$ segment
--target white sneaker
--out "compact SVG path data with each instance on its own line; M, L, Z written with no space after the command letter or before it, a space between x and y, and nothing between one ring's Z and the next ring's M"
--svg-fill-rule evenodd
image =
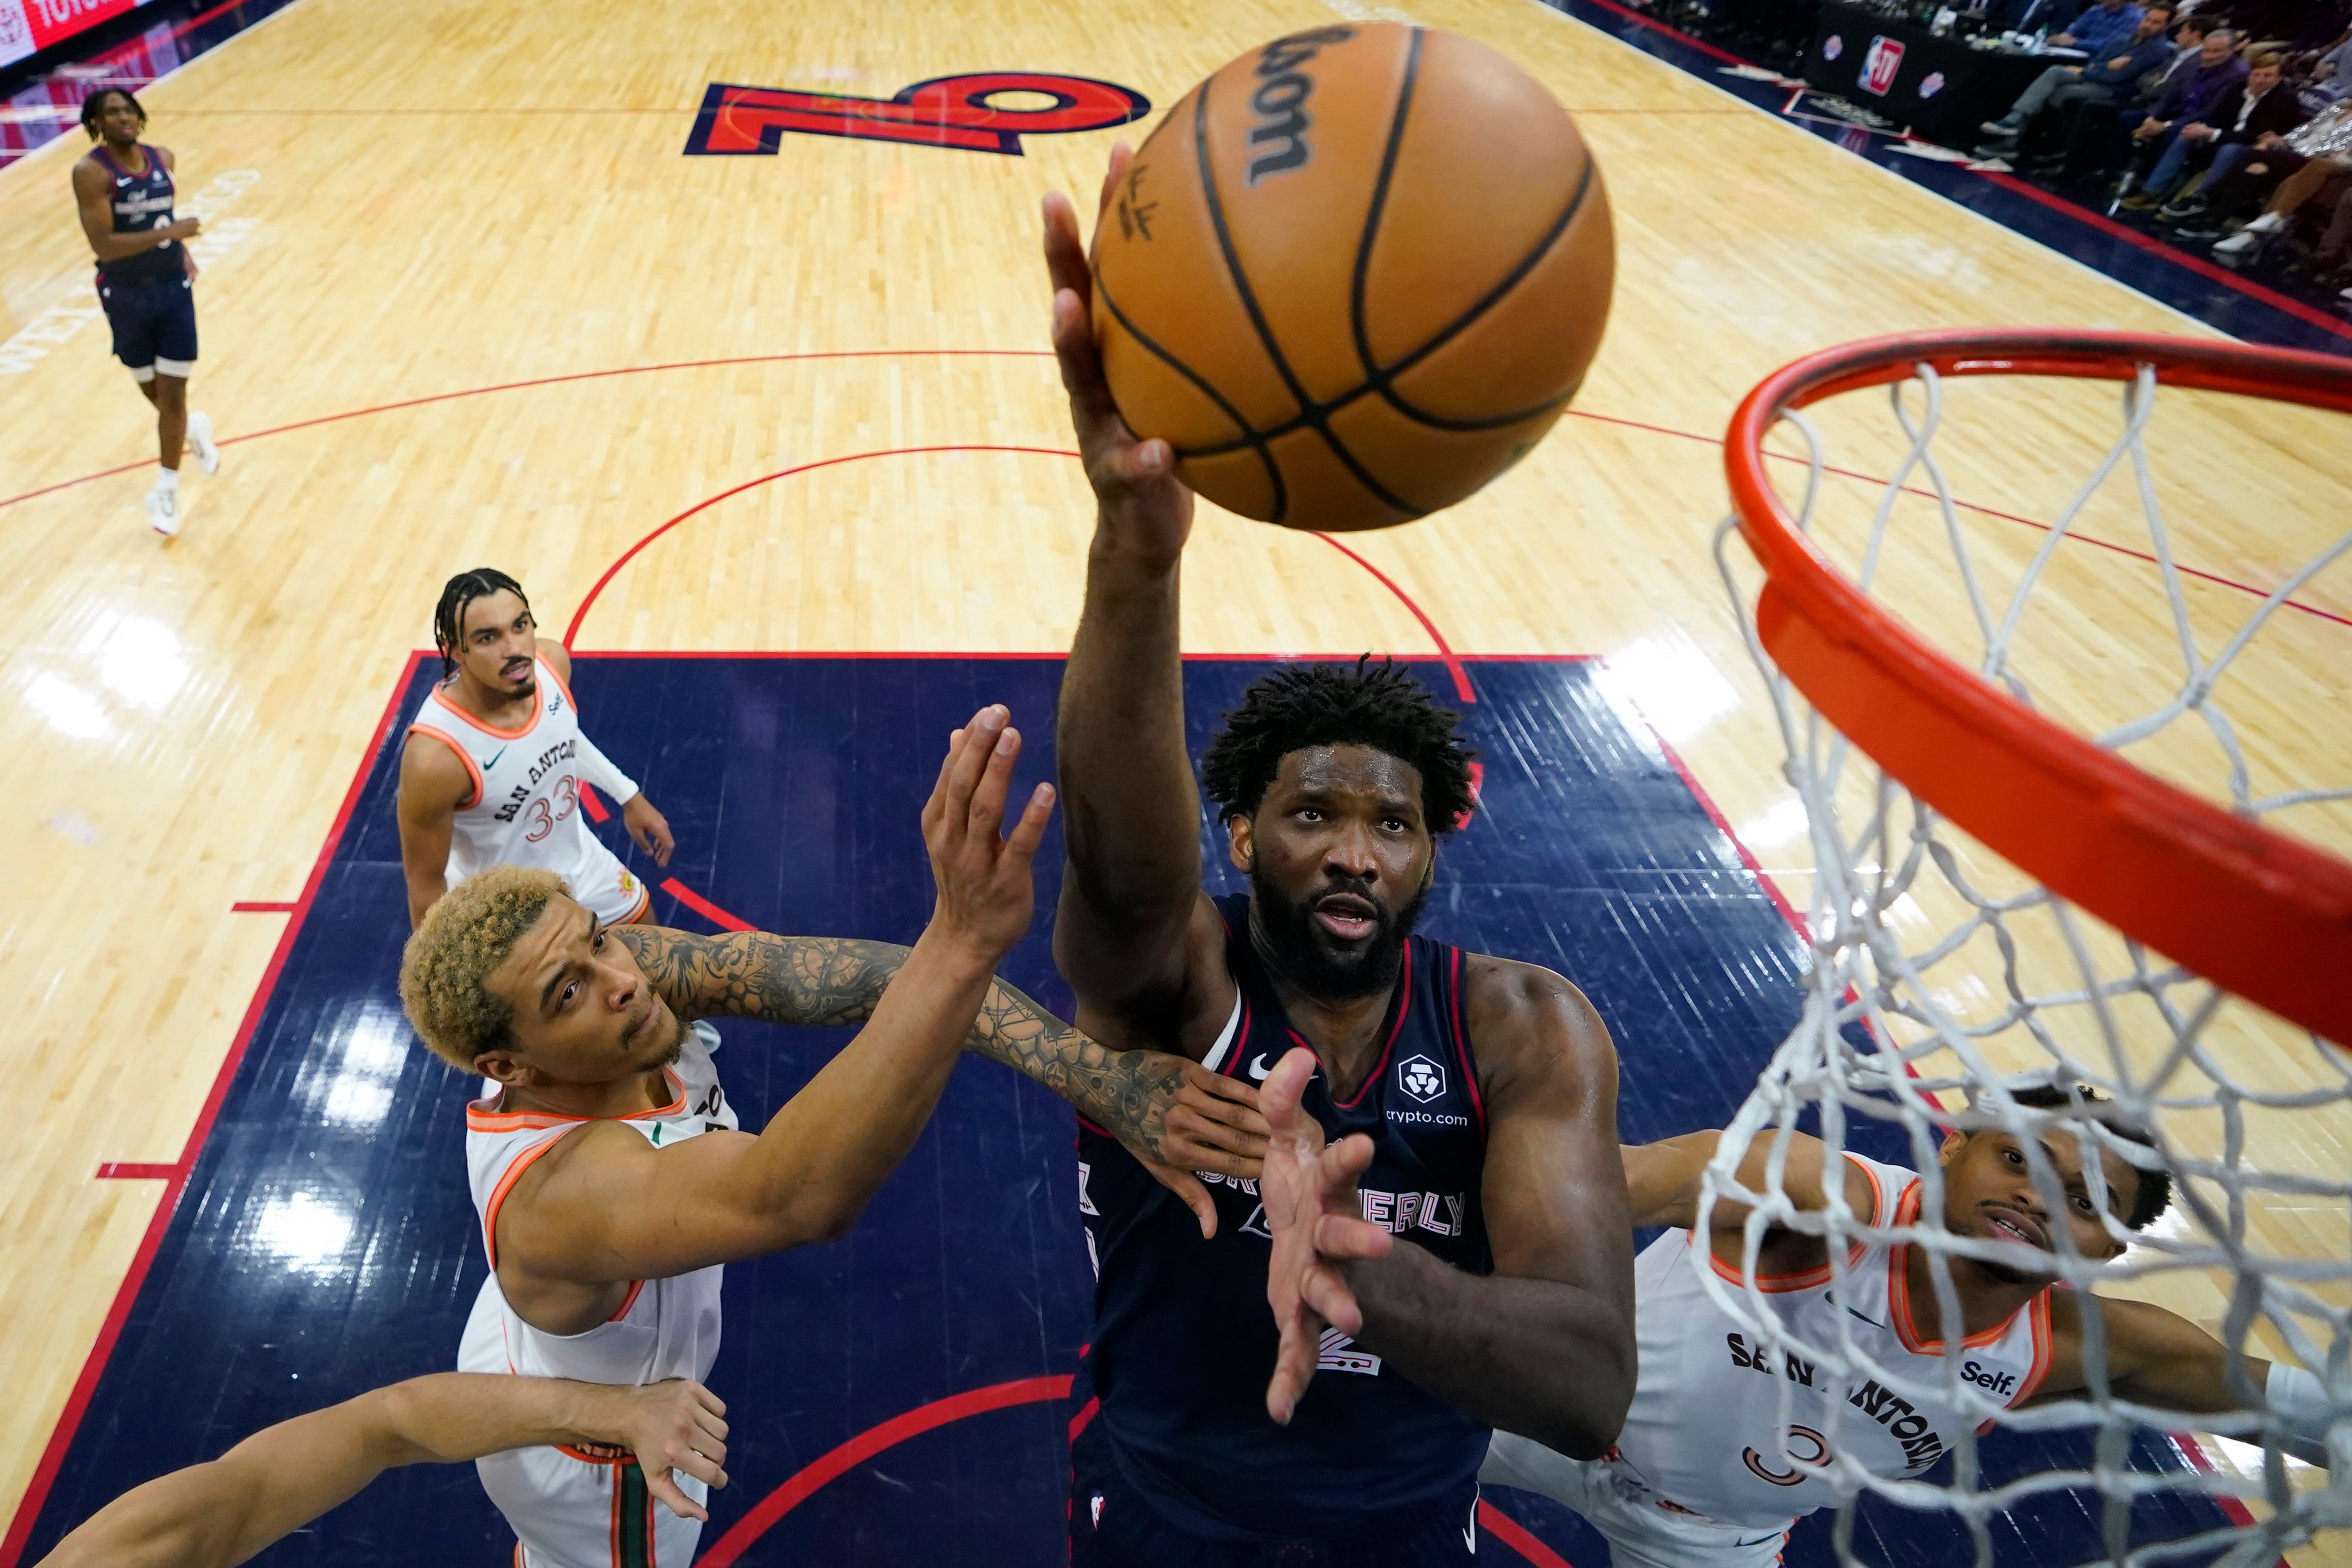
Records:
M2252 250L2260 241L2261 234L2250 226L2249 227L2216 243L2211 248L2211 254L2227 256L2242 254Z
M2250 234L2263 235L2280 232L2286 226L2286 219L2283 216L2266 211L2251 221L2243 232Z
M179 531L176 490L157 486L148 492L144 503L151 525L157 532L167 537L175 536Z
M221 463L220 451L213 437L213 426L208 415L201 411L190 411L186 420L186 437L199 467L207 476L218 473Z

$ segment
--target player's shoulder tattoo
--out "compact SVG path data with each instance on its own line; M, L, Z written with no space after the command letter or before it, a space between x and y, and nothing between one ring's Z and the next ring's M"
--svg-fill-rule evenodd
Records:
M868 1016L908 951L893 943L844 938L782 936L751 931L712 937L654 926L612 927L612 934L630 950L650 983L681 1016L746 1016L770 1022L817 1026L854 1024Z

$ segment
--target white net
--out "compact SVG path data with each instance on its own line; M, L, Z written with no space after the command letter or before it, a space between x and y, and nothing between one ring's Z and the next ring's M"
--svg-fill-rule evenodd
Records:
M1874 1381L1907 1399L1935 1399L1968 1417L1948 1461L1921 1479L1869 1473L1839 1439L1840 1425L1870 1418L1841 1397L1807 1416L1782 1379L1783 1425L1827 1418L1825 1470L1846 1501L1832 1530L1840 1563L1879 1563L1867 1520L1892 1510L1933 1510L1972 1545L1975 1563L2268 1563L2292 1546L2297 1565L2352 1561L2352 1056L2218 989L2063 900L1940 816L1826 722L1775 668L1755 632L1759 570L1732 519L1717 534L1716 555L1769 697L1812 848L1803 1013L1727 1131L1707 1178L1699 1233L1718 1198L1750 1204L1742 1283L1698 1270L1717 1300L1766 1344L1833 1369L1847 1392ZM2065 501L2043 533L1956 499L1945 464L1986 472L2042 427L2113 428L2116 383L1971 379L1969 393L2008 411L1989 431L1949 428L1958 383L1921 363L1908 379L1781 416L1772 462L1797 524L1856 584L1964 668L2158 775L2335 854L2352 852L2351 621L2325 608L2350 598L2341 488L2264 516L2273 491L2165 478L2218 418L2272 431L2272 451L2342 450L2342 425L2308 410L2167 390L2190 405L2160 426L2156 374L2120 384L2122 434L2084 447L2091 478L2050 491ZM1937 1148L1950 1129L2008 1129L2026 1152L2045 1215L2067 1212L2044 1137L2074 1150L2104 1208L2098 1147L2172 1176L2174 1205L2144 1231L2104 1222L2128 1250L2112 1262L2087 1257L2058 1225L2048 1270L2075 1289L2155 1302L2203 1327L2227 1348L2229 1414L2185 1415L2137 1403L2109 1377L2102 1313L2084 1310L2079 1393L2016 1408L1965 1381L1958 1355L1885 1365L1839 1313L1836 1331L1803 1332L1757 1281L1759 1247L1771 1226L1827 1237L1834 1294L1843 1291L1849 1244L1908 1244L1923 1252L1936 1289L1916 1312L1950 1346L1965 1337L1953 1260L2017 1264L2025 1249L1948 1230ZM1826 1209L1801 1213L1781 1187L1788 1140L1801 1126L1839 1150L1857 1142L1922 1173L1919 1223L1879 1229L1830 1192ZM2245 1357L2299 1365L2322 1378L2336 1414L2332 1471L2294 1459ZM2211 569L2235 507L2300 552L2267 593L2243 589ZM2085 1086L2153 1140L2144 1148L2074 1108L2031 1110L2013 1097L2025 1080ZM2068 1492L2074 1531L2021 1539L2015 1521ZM1738 1180L1751 1148L1768 1154L1759 1191ZM1830 457L1847 462L1875 460L1885 479L1867 481Z

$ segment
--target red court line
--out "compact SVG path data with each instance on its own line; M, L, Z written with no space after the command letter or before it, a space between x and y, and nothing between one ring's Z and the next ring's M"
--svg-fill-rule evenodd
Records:
M2045 206L2057 210L2105 234L2235 290L2340 337L2352 338L2352 325L2314 306L2256 282L2208 259L2185 251L2121 222L2008 174L1979 170L1978 175Z
M659 884L662 889L701 916L730 931L746 931L755 930L754 926L705 899L675 879L670 877Z
M1071 1419L1068 1428L1068 1439L1074 1443L1098 1413L1099 1405L1098 1399L1090 1397L1087 1403Z
M567 648L574 647L581 626L603 590L627 563L662 534L723 500L774 480L835 466L886 457L970 452L1010 453L1076 458L1078 453L1066 449L1005 445L952 444L872 450L816 460L755 478L715 494L667 520L637 541L600 575L578 607L561 641Z
M105 1162L99 1166L96 1173L97 1179L161 1180L173 1181L181 1173L182 1166L175 1163L152 1163Z
M369 772L393 725L398 705L416 666L415 655L401 671L296 904L259 981L178 1160L170 1166L147 1168L166 1172L167 1184L5 1534L0 1538L0 1568L15 1568L165 1234L195 1160L211 1130L361 795Z
M1517 1552L1535 1568L1571 1568L1565 1560L1488 1500L1481 1497L1476 1509L1477 1521L1499 1542Z
M1806 935L1804 923L1798 910L1780 890L1674 747L1645 719L1644 722L1664 757L1713 823L1733 847L1739 858L1801 941Z
M1050 350L974 349L845 351L738 356L650 364L554 375L425 395L323 416L218 439L219 446L227 447L356 418L480 395L651 373L761 363L878 358L1052 357ZM0 500L0 508L112 476L145 468L145 459L106 468Z
M1017 1380L971 1390L925 1405L868 1429L815 1460L778 1487L726 1531L699 1559L700 1568L729 1568L782 1517L830 1481L894 1446L940 1426L981 1414L1027 1404L1067 1398L1073 1379L1066 1374Z
M1465 703L1474 703L1478 700L1461 661L1431 618L1402 587L1363 556L1330 534L1318 531L1315 535L1355 562L1389 589L1406 607L1433 639L1453 679L1458 698Z
M247 913L257 912L291 912L299 906L293 901L239 901L232 904L231 912Z

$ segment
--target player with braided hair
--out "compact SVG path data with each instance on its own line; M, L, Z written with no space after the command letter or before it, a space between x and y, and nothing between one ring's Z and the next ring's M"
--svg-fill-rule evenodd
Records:
M443 678L419 706L404 743L397 806L403 863L412 922L419 921L454 880L496 865L530 866L554 871L601 922L623 925L644 918L651 907L646 889L585 826L579 792L583 783L601 788L618 805L626 831L658 865L667 865L675 845L667 819L583 732L568 686L571 658L560 643L541 639L521 584L504 572L486 567L457 574L444 587L433 618Z
M1069 853L1054 940L1084 1031L1108 1044L1172 1051L1242 1086L1262 1080L1261 1111L1275 1132L1260 1182L1212 1184L1224 1218L1210 1239L1128 1152L1080 1123L1081 1212L1098 1266L1096 1330L1087 1363L1100 1410L1075 1442L1069 1527L1075 1568L1253 1568L1276 1563L1387 1568L1475 1562L1475 1475L1495 1426L1596 1458L1614 1440L1634 1383L1632 1247L1615 1127L1616 1061L1609 1033L1587 999L1559 973L1411 934L1437 874L1438 846L1470 806L1470 755L1447 712L1408 671L1371 661L1285 669L1253 685L1202 761L1226 854L1251 884L1246 897L1213 900L1201 887L1202 816L1187 745L1179 633L1181 562L1192 510L1166 441L1135 439L1111 400L1087 321L1091 279L1068 202L1055 195L1045 207L1055 344L1097 507L1082 616L1062 688L1056 738Z
M1537 1491L1574 1508L1608 1539L1618 1568L1769 1568L1795 1517L1843 1500L1831 1464L1841 1454L1873 1476L1915 1479L1935 1468L1982 1414L1923 1391L1945 1388L1948 1357L1958 1360L1958 1383L1995 1407L2080 1396L2099 1363L2115 1399L2147 1411L2192 1415L2268 1406L2284 1424L2287 1452L2326 1465L2328 1400L2318 1377L2298 1367L2231 1354L2203 1328L2156 1305L2054 1287L2062 1234L2082 1258L2111 1259L2169 1205L2171 1180L2161 1163L2131 1162L2118 1145L2150 1148L2150 1137L2089 1089L2040 1082L2005 1089L2014 1113L1966 1112L1937 1150L1943 1230L1985 1247L1948 1257L1962 1346L1948 1348L1928 1248L1899 1241L1858 1239L1848 1245L1843 1281L1833 1279L1824 1235L1776 1226L1764 1230L1753 1267L1761 1309L1743 1283L1749 1205L1718 1197L1699 1237L1701 1182L1724 1134L1699 1131L1622 1151L1635 1225L1670 1226L1636 1262L1639 1379L1622 1436L1603 1458L1571 1458L1527 1437L1497 1432L1481 1479ZM1800 1214L1822 1214L1841 1198L1853 1224L1885 1231L1917 1226L1929 1190L1919 1174L1790 1134L1776 1184L1770 1167L1778 1137L1759 1134L1744 1149L1736 1181L1749 1194L1779 1191ZM1808 1349L1772 1344L1710 1292L1703 1268L1751 1310L1768 1311L1796 1347L1853 1345L1870 1364L1843 1372Z

